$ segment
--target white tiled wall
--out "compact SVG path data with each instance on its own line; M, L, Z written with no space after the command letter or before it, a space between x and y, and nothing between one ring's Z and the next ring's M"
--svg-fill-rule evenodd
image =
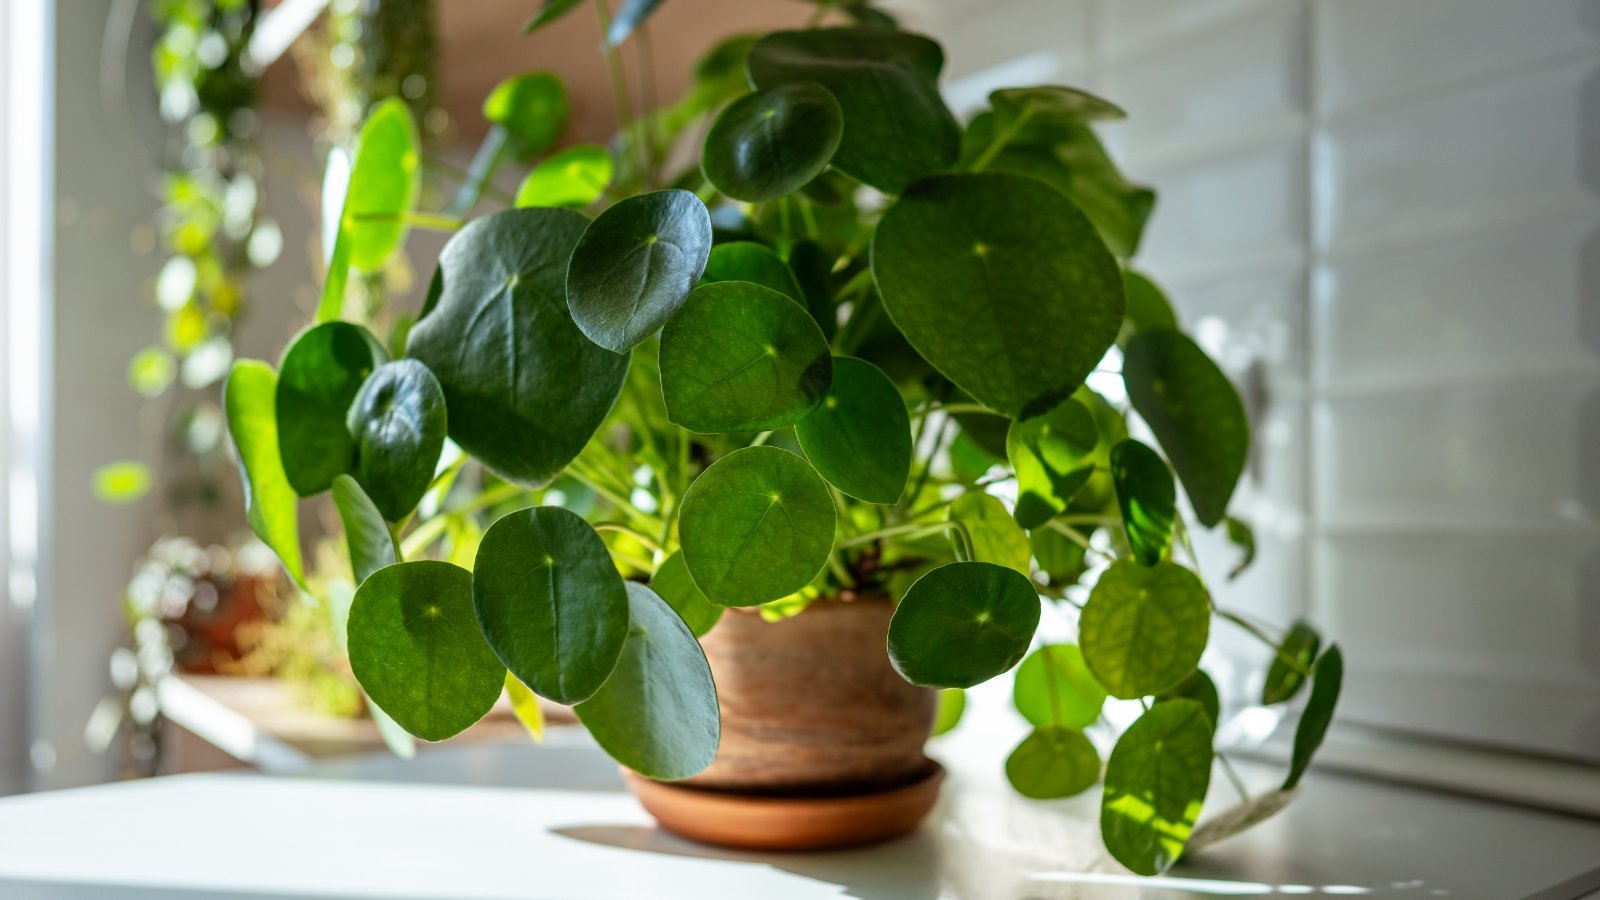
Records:
M1208 570L1219 602L1281 620L1309 613L1341 641L1348 659L1346 716L1369 724L1600 760L1600 0L927 0L915 20L946 40L958 104L1025 72L1099 90L1131 113L1108 137L1131 175L1161 194L1139 263L1169 289L1189 325L1256 402L1259 450L1235 508L1256 520L1263 541L1259 566L1231 586ZM1228 558L1225 541L1206 535L1201 551Z

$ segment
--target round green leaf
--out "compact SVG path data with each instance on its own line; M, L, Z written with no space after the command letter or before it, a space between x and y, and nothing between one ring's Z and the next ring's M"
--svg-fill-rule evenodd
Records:
M888 377L871 363L852 357L834 357L831 383L823 403L794 426L798 443L821 475L842 493L866 502L890 505L898 503L905 488L912 459L911 423L903 398Z
M922 36L885 28L828 28L778 32L765 36L750 49L747 63L751 84L763 90L802 83L817 83L833 95L842 111L844 130L832 163L843 172L886 193L897 194L917 178L949 169L960 152L960 129L940 96L937 81L945 59L938 44Z
M1164 292L1147 277L1133 270L1124 270L1123 277L1127 305L1125 321L1119 343L1124 345L1131 336L1143 331L1165 329L1175 331L1179 326L1176 314Z
M356 592L348 622L348 645L351 669L364 690L381 709L413 735L431 741L443 740L461 732L486 714L501 694L504 672L473 620L471 573L449 563L424 560L394 564L372 573Z
M474 562L472 592L478 623L489 645L507 669L534 692L556 702L570 704L590 698L611 673L628 633L628 601L623 581L598 533L577 514L559 507L535 507L511 513L497 520L484 534Z
M886 311L911 344L928 362L978 401L1015 419L1041 415L1070 397L1115 340L1124 314L1121 272L1094 227L1069 199L1029 178L1009 174L985 173L932 177L917 183L885 213L872 242L871 267Z
M1158 703L1140 717L1119 739L1107 763L1101 809L1101 831L1106 847L1118 861L1139 875L1158 875L1178 860L1193 830L1208 790L1212 761L1212 723L1199 703L1189 699Z
M403 101L392 98L377 105L361 128L344 203L344 227L349 229L349 264L360 272L372 272L380 269L404 240L407 229L399 215L412 211L420 191L421 175L419 141L416 125L409 109Z
M1153 565L1166 555L1170 546L1176 513L1176 492L1171 473L1165 461L1154 450L1131 438L1118 443L1111 450L1109 460L1125 533L1134 557L1144 565Z
M806 587L825 565L832 546L836 522L834 504L824 481L804 459L785 450L767 445L736 450L715 462L692 483L682 499L679 518L683 558L694 580L710 601L725 606L751 606L783 598Z
M663 397L669 421L698 433L746 432L781 428L800 421L823 401L832 379L832 360L826 340L810 315L794 301L770 289L746 282L719 282L698 287L662 331L660 358Z
M1044 645L1031 653L1018 668L1014 681L1013 696L1015 707L1034 726L1058 725L1066 728L1081 729L1097 721L1108 694L1089 670L1078 646L1070 644Z
M1342 687L1342 653L1336 645L1330 645L1318 661L1314 670L1311 696L1296 728L1290 770L1283 785L1284 791L1295 787L1309 766L1316 751L1320 747L1333 716Z
M275 399L278 430L279 451L289 483L301 497L327 491L335 477L350 470L356 443L346 426L347 411L368 376L388 359L383 346L365 329L353 323L334 321L316 325L300 333L288 347L281 361Z
M1299 621L1294 624L1276 649L1274 657L1268 669L1262 692L1262 705L1271 705L1286 702L1298 693L1306 678L1301 671L1310 671L1320 647L1320 635L1307 622Z
M712 242L711 222L705 205L691 191L667 190L631 197L611 206L590 224L574 250L567 270L566 299L577 326L594 342L619 354L627 351L661 328L682 304L703 273Z
M348 475L340 475L333 482L331 493L346 534L346 542L357 587L378 570L399 561L394 539L382 514L356 481Z
M502 126L512 137L516 155L525 160L546 151L557 141L566 126L570 110L564 85L556 75L548 72L529 72L503 81L493 89L483 103L483 114L489 122Z
M258 360L242 359L234 362L223 390L225 413L241 471L247 520L253 533L275 552L296 584L304 584L302 557L299 543L297 497L287 478L279 451L278 424L275 411L277 376L270 366Z
M1098 430L1093 416L1084 405L1069 398L1046 414L1013 422L1006 435L1007 454L1018 480L1018 496L1015 511L1016 521L1026 529L1037 528L1066 510L1069 503L1094 474L1093 453L1098 443Z
M998 499L981 492L974 491L961 495L949 506L948 520L964 526L971 540L974 559L1006 566L1026 576L1030 573L1031 548L1026 534Z
M964 690L957 688L941 690L938 695L938 701L934 726L930 736L937 736L947 733L955 728L963 716L966 704Z
M1122 374L1133 406L1154 432L1185 489L1199 521L1208 528L1222 520L1249 454L1250 428L1241 400L1233 385L1201 349L1182 333L1168 329L1141 332L1127 342Z
M437 381L425 365L411 358L380 365L361 387L349 409L346 424L355 443L354 476L374 504L388 521L400 521L418 505L432 480L448 429L444 395Z
M1219 693L1212 679L1202 670L1198 668L1175 687L1156 695L1156 703L1184 699L1200 703L1212 723L1213 732L1220 721L1221 703Z
M802 82L756 91L727 106L707 134L702 156L705 177L724 195L747 202L770 201L791 193L819 175L833 158L843 135L843 114L832 93L816 84Z
M1209 596L1195 574L1171 561L1160 561L1152 567L1124 558L1103 572L1079 618L1080 646L1090 670L1113 697L1134 699L1171 689L1196 669L1207 642L1211 610Z
M1017 117L1026 116L1028 123L1053 127L1063 125L1080 125L1093 122L1126 119L1126 113L1121 107L1102 98L1071 87L1045 85L1041 86L995 90L988 97L994 110L999 128L1016 127Z
M515 197L516 208L541 207L579 207L591 205L602 196L614 177L614 162L607 148L594 145L581 145L566 149L552 155L535 166L523 180Z
M1005 769L1009 782L1023 796L1035 799L1054 799L1074 796L1093 786L1100 778L1100 759L1093 745L1079 730L1054 726L1044 726L1036 729L1016 747L1006 760Z
M696 637L704 636L719 620L726 607L711 603L693 580L680 549L663 561L650 580L650 588L667 602L682 619Z
M971 687L1011 668L1022 658L1038 625L1041 603L1029 579L1012 569L987 562L969 561L946 564L926 573L909 588L896 609L889 630L887 644L890 661L907 682L932 687Z
M407 352L427 366L441 383L448 407L450 438L504 477L528 484L544 484L556 476L586 445L612 407L624 384L629 359L597 346L579 330L568 312L565 294L565 263L588 223L582 215L570 210L541 208L503 211L472 221L448 242L440 258L441 288L435 307L410 330Z
M712 248L702 278L702 283L733 281L751 282L781 293L802 306L807 306L807 300L794 273L776 253L765 245L748 241L738 241L720 244Z
M630 627L614 671L596 693L573 709L601 747L614 759L638 773L661 781L690 777L708 767L716 755L720 736L720 718L717 696L709 665L693 633L672 609L648 587L629 581L626 586Z

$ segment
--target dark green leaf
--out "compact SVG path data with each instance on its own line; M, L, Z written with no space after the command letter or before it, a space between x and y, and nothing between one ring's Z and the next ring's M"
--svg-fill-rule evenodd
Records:
M1093 415L1079 402L1070 398L1045 414L1012 423L1006 437L1006 450L1018 483L1018 497L1015 510L1016 521L1025 528L1035 529L1066 510L1068 504L1094 473L1094 461L1091 457L1099 438Z
M823 403L795 425L795 434L803 450L821 475L844 494L866 502L891 505L898 502L905 488L912 459L910 419L903 399L888 377L870 363L853 357L834 357L831 384Z
M1156 695L1156 703L1182 699L1199 702L1212 722L1213 732L1220 721L1221 706L1219 693L1212 679L1202 670L1198 668L1174 688Z
M612 757L635 772L661 781L685 778L704 770L715 758L720 736L720 718L717 696L709 665L694 635L669 606L648 587L629 581L626 586L630 624L625 645L610 677L594 695L573 709L600 746Z
M1023 796L1035 799L1054 799L1074 796L1093 786L1100 778L1100 759L1093 745L1079 730L1047 725L1036 729L1016 747L1006 760L1005 769L1009 782Z
M796 243L790 253L788 262L797 283L803 291L803 303L816 321L827 339L832 340L838 326L829 280L834 258L827 254L819 244L810 240L803 240Z
M528 34L561 18L583 3L583 0L544 0L538 12L525 23L522 30L524 34Z
M547 483L582 450L609 412L624 384L629 358L598 347L579 330L568 312L565 294L565 263L588 223L581 214L568 210L542 208L504 211L474 220L450 240L441 256L443 287L436 307L413 328L408 341L409 354L427 365L443 387L449 413L451 438L503 477L530 484Z
M1033 530L1029 535L1030 547L1041 571L1048 575L1051 585L1059 587L1076 583L1088 569L1086 562L1086 549L1058 530L1047 527Z
M559 77L549 72L529 72L501 81L490 93L483 103L483 115L489 122L504 127L511 137L516 157L526 159L545 152L556 143L565 129L570 113L566 91Z
M345 531L347 546L357 587L364 582L370 575L380 569L399 561L393 538L383 516L357 482L348 475L340 475L333 482L331 493Z
M1256 544L1253 530L1247 522L1232 516L1225 516L1224 522L1229 540L1241 551L1240 559L1228 573L1228 579L1232 581L1248 569L1255 559L1256 551Z
M1023 657L1038 625L1041 601L1028 578L1012 569L986 562L969 561L946 564L926 573L909 588L896 609L888 632L888 652L892 665L910 683L932 687L971 687L1011 668Z
M1124 345L1132 335L1149 330L1176 330L1179 326L1176 314L1170 302L1162 290L1144 275L1132 270L1124 270L1123 277L1127 307L1123 330L1118 342Z
M964 689L952 688L939 691L935 723L930 736L937 736L947 733L955 728L963 716L966 704Z
M774 291L748 282L718 282L697 287L662 332L660 355L663 394L669 421L698 433L746 432L781 428L799 422L822 402L832 380L832 362L827 343L814 321L799 304Z
M1323 740L1334 713L1342 686L1342 654L1335 643L1328 647L1316 664L1310 698L1296 729L1290 771L1283 785L1284 790L1292 789L1298 784Z
M711 631L726 608L710 602L692 579L681 550L674 553L661 563L650 581L650 587L673 608L697 638Z
M1108 694L1089 670L1078 646L1070 644L1054 644L1040 647L1031 653L1018 668L1014 681L1013 698L1017 710L1034 726L1056 725L1073 729L1083 729L1097 720Z
M1030 572L1031 549L1026 534L998 499L981 492L969 492L958 497L949 507L948 520L962 525L970 538L973 559L1005 566L1025 576Z
M275 411L277 376L269 365L258 360L241 359L234 363L223 390L227 421L241 471L247 517L252 532L274 551L296 584L305 584L298 531L297 497L287 478L279 453L278 427Z
M1213 753L1211 743L1212 724L1200 704L1190 700L1176 700L1157 704L1141 716L1119 739L1107 764L1101 810L1101 831L1106 847L1116 859L1138 875L1156 875L1166 870L1181 856L1201 810L1209 784Z
M605 40L605 48L611 49L621 45L637 28L641 26L660 4L663 0L623 0L622 4L606 33Z
M418 133L411 112L402 100L391 98L376 106L361 128L344 206L344 222L349 231L351 266L364 273L380 269L404 240L407 228L398 215L412 210L420 190L421 164ZM390 217L386 220L373 220L373 216Z
M806 587L825 565L832 546L836 521L833 501L823 480L803 458L777 447L757 446L734 451L715 462L692 483L682 499L679 520L683 557L695 582L711 602L726 606L750 606L781 599Z
M537 694L560 703L573 704L591 697L611 673L628 633L628 603L624 583L598 533L578 515L556 506L524 509L499 518L484 534L473 568L472 595L477 618L485 639L507 669Z
M279 452L290 484L300 496L310 496L327 490L336 476L350 471L356 444L346 426L347 412L366 378L388 358L381 344L365 329L353 323L334 321L312 326L298 335L283 354L276 391Z
M1123 558L1103 573L1085 605L1080 621L1080 644L1090 669L1113 697L1135 699L1169 690L1195 670L1206 645L1211 612L1209 597L1199 579L1191 571L1166 560L1151 567Z
M630 197L610 207L590 224L573 252L567 269L566 296L571 315L585 334L598 345L622 354L660 329L679 308L702 276L712 244L711 222L705 205L691 191L669 190Z
M1294 624L1277 648L1266 675L1261 697L1264 706L1287 702L1297 694L1306 679L1304 672L1310 672L1317 655L1321 641L1320 635L1307 622L1299 621Z
M614 177L614 160L606 148L593 145L580 145L563 150L545 159L532 169L519 186L515 199L516 208L541 207L583 207L594 203L602 196Z
M1043 414L1069 398L1113 343L1122 320L1124 303L1120 270L1092 225L1070 201L1022 176L987 173L934 177L917 183L885 213L872 243L872 268L886 311L908 340L934 367L983 404L1017 419Z
M1154 565L1166 555L1170 546L1176 513L1176 491L1171 473L1165 461L1152 448L1132 439L1117 443L1110 451L1110 464L1126 536L1134 557L1144 565Z
M483 717L500 696L505 671L485 642L473 618L471 573L449 563L426 560L394 564L372 573L356 592L348 623L349 659L354 675L375 703L411 734L436 742L454 736Z
M387 521L400 521L417 506L431 483L448 430L444 395L437 381L425 365L411 358L380 365L360 388L348 411L347 426L355 444L354 476Z
M755 92L728 105L708 132L703 151L704 176L724 195L747 202L765 202L785 196L818 176L833 158L843 136L843 112L831 93L814 83L798 82Z
M1199 521L1207 527L1215 526L1223 516L1247 460L1251 430L1241 400L1230 381L1194 342L1178 331L1158 330L1139 333L1128 342L1122 374L1133 406L1150 426L1182 482Z
M1022 128L1017 123L1019 117L1026 117L1027 122L1048 127L1068 125L1081 125L1093 122L1126 119L1126 113L1122 108L1102 98L1071 87L1045 85L1041 86L995 90L988 96L995 114L997 129Z
M843 113L844 133L832 163L851 177L887 193L897 194L917 178L946 170L958 159L961 131L940 96L937 81L945 59L938 44L921 36L883 28L831 28L778 32L763 37L749 52L748 65L751 82L760 90L806 82L819 84L835 96Z
M702 283L733 281L750 282L783 294L803 307L807 305L806 298L794 274L786 263L772 250L763 244L747 241L735 241L716 245L710 252L702 277Z

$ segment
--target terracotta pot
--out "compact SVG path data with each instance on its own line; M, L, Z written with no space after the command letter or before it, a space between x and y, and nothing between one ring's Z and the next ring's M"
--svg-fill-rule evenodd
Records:
M686 781L634 791L664 826L698 840L741 847L802 849L862 843L897 836L913 828L936 800L940 772L922 753L937 710L935 692L908 684L891 667L884 648L893 607L887 596L849 600L821 599L796 616L774 623L764 621L755 610L730 609L701 641L716 682L722 718L720 750L710 768ZM740 828L695 828L693 823L726 819L743 800Z

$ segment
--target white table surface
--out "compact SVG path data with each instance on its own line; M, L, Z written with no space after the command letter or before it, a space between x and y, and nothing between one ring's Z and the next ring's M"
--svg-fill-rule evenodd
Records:
M747 854L699 846L660 832L622 787L615 766L580 736L568 734L541 748L517 743L433 748L411 761L374 757L333 762L300 777L241 774L186 775L0 800L0 898L386 897L409 898L857 898L867 900L911 898L1086 898L1096 900L1257 895L1558 900L1590 896L1600 862L1600 823L1326 773L1313 773L1297 803L1268 823L1184 862L1167 879L1143 880L1129 876L1105 856L1096 833L1097 796L1043 804L1022 800L1003 787L999 756L935 753L981 763L954 765L940 807L917 834L876 848L820 854ZM1247 768L1247 779L1269 783L1279 772L1264 766ZM1227 803L1229 789L1219 778L1213 793Z

